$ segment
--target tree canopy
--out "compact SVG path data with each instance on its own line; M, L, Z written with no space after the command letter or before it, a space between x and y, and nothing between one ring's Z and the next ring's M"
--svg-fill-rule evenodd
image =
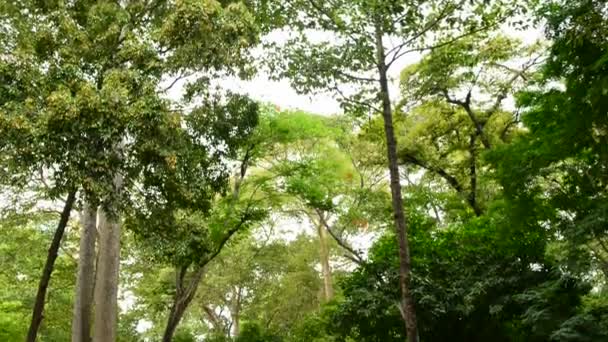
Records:
M27 0L0 2L0 315L0 340L96 342L119 341L312 342L457 341L608 341L608 8L603 1L581 0L488 1L450 0L206 0L48 1ZM320 115L303 108L276 106L286 87L319 103L329 97L339 104L333 115ZM255 84L264 78L274 95L262 101L251 89L234 84Z

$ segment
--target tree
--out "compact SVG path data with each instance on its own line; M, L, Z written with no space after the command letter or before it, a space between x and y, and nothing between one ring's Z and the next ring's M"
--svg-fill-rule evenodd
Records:
M245 182L245 177L255 155L255 130L258 120L258 106L245 97L231 97L225 105L218 102L200 108L189 117L190 126L201 135L193 137L190 144L201 138L213 139L212 143L226 148L216 151L216 159L220 167L228 170L220 172L220 177L212 176L216 170L208 169L208 174L200 179L198 173L192 173L192 165L188 162L201 163L197 158L188 160L188 156L178 161L175 167L179 171L173 181L182 181L178 183L169 182L167 185L180 187L164 189L160 193L153 191L143 193L130 220L129 224L141 237L144 244L148 246L156 260L167 262L175 267L175 295L162 341L170 341L180 320L194 297L208 264L216 258L233 235L262 219L265 215L257 195L260 184L255 182L249 183ZM228 184L224 182L223 172L230 176L232 190L228 194L224 190ZM224 195L210 196L208 185ZM234 167L226 166L227 162L238 162ZM203 190L198 195L191 193L193 189ZM190 151L190 147L186 147L184 152Z
M349 236L367 228L374 224L369 211L375 202L369 202L374 196L379 197L381 182L380 171L373 164L370 168L360 162L360 154L353 149L354 137L347 132L351 127L339 120L325 118L301 112L283 112L274 114L275 143L271 145L272 151L266 158L268 172L276 178L277 191L285 197L280 210L289 216L302 220L306 220L313 226L319 241L319 251L324 284L325 300L331 300L334 292L330 259L331 247L336 244L345 258L359 265L363 261L362 253L352 246Z
M393 105L389 92L389 71L395 62L407 54L449 44L456 39L484 29L495 24L494 20L508 12L501 2L490 4L486 1L352 1L340 1L326 2L293 0L279 3L285 14L285 21L297 30L294 38L284 45L279 57L272 59L271 66L282 76L290 78L298 91L309 92L316 90L335 90L338 94L345 95L343 99L347 109L361 113L367 111L371 114L382 113L386 145L387 163L390 174L390 184L396 234L400 246L399 251L401 266L400 276L401 302L408 333L408 341L418 341L417 325L414 304L410 289L411 273L410 249L408 245L406 216L403 208L396 142L393 123ZM307 29L329 32L332 41L313 42L306 34ZM338 86L344 82L350 83L355 89L355 95L346 94ZM387 46L390 36L400 40L393 46Z
M606 198L607 138L605 133L608 126L605 109L607 104L606 87L607 50L604 43L607 33L605 5L592 1L549 1L539 5L536 14L547 23L546 35L553 40L541 79L536 88L520 93L517 100L523 109L522 120L527 130L512 144L491 155L492 162L497 165L498 174L509 200L515 206L527 209L517 211L518 219L542 221L546 230L551 231L551 243L547 252L559 262L566 271L578 276L593 280L598 294L589 294L579 312L569 320L551 337L555 340L584 341L589 338L603 338L606 330L599 320L605 310L605 302L599 299L604 295L607 272Z
M482 215L496 196L500 196L499 187L492 179L483 155L497 146L508 144L522 130L518 128L520 121L518 113L504 108L503 102L525 86L533 79L536 71L535 67L541 61L540 44L525 46L515 39L493 34L480 34L461 39L447 47L438 48L427 55L418 63L407 67L400 76L405 99L400 110L405 113L397 120L398 153L401 161L415 172L422 170L429 179L441 183L457 195L450 205L458 205L458 201L466 203L463 213L471 212L477 216Z
M246 338L240 334L243 326L249 324L258 324L263 328L281 335L286 334L286 329L294 323L296 315L316 307L319 302L319 280L313 264L319 259L314 256L316 250L313 239L300 235L295 241L287 242L276 239L266 226L251 232L252 236L241 237L222 254L209 268L196 300L197 304L193 307L200 315L203 324L209 326L209 330L216 335ZM298 287L300 296L295 299L290 291Z
M11 180L27 180L29 175L40 170L53 170L49 196L53 198L65 193L73 195L79 188L90 205L101 204L109 221L102 229L108 238L101 246L100 270L109 265L108 272L100 272L97 288L109 290L98 295L98 309L108 313L117 311L115 298L119 243L118 236L120 200L129 195L130 189L121 189L114 181L119 178L130 188L143 168L137 161L137 151L143 147L126 141L149 142L141 136L153 127L175 128L175 109L162 96L161 82L163 76L183 77L196 72L204 73L187 89L190 97L206 88L209 78L223 72L232 73L242 69L247 58L246 49L256 43L258 29L247 7L241 3L224 4L214 1L205 4L193 1L168 2L156 1L137 1L125 3L58 2L44 3L26 1L18 4L3 5L2 9L15 38L10 44L16 48L3 56L3 70L8 84L22 84L1 98L3 108L2 131L9 139L2 143L3 158L11 168ZM52 270L53 256L63 230L59 229L49 254L49 265L41 280L39 302L35 307L29 340L33 342L40 321L46 284ZM115 320L110 317L107 328L98 333L111 340L115 339ZM11 75L9 68L23 66L25 70L22 74ZM228 43L208 47L209 40ZM100 325L103 315L95 315Z
M82 211L81 218L82 228L81 226L78 270L72 327L72 341L88 341L91 335L90 326L91 319L95 280L95 244L97 233L97 210L91 207L85 202Z
M560 272L551 259L543 257L546 237L535 233L519 233L515 239L508 223L509 216L508 207L499 209L462 225L455 224L439 230L435 229L433 220L418 213L412 219L412 242L417 252L412 255L415 262L413 288L421 324L420 337L427 341L484 341L490 338L500 341L546 341L559 326L574 314L583 294L589 290L589 285ZM387 310L398 296L394 286L398 283L398 262L394 255L396 247L391 235L381 238L372 249L369 262L344 280L342 286L346 300L327 310L326 330L336 335L362 341L395 341L403 339L398 309ZM450 325L449 331L441 328Z
M607 29L603 22L605 15L601 6L588 2L574 2L566 4L560 11L549 4L542 11L549 24L549 37L554 39L550 56L544 68L543 87L539 90L522 93L518 99L525 110L522 118L529 131L509 149L501 152L512 156L498 162L505 187L515 198L523 201L532 197L551 212L547 218L556 232L566 238L568 248L575 255L586 249L600 270L606 270L606 232L605 185L608 181L605 176L608 155L605 148L606 136L602 133L608 125L603 108L607 100L601 89L605 88L606 49L597 40L607 35ZM549 82L564 79L564 89L552 87Z
M13 341L25 340L27 335L31 309L36 299L39 276L39 271L45 263L47 253L45 245L53 236L58 214L51 212L31 211L26 214L3 212L0 229L0 261L3 266L0 272L0 340ZM74 225L70 224L68 228L56 260L52 287L50 287L46 299L45 318L40 327L40 338L44 340L69 340L69 330L70 316L64 314L70 310L72 303L71 292L73 288L73 275L76 265L73 256L77 249L77 235L72 233Z

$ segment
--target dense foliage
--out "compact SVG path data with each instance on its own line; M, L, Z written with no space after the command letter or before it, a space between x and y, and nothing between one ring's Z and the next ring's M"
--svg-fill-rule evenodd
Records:
M41 1L0 2L0 341L197 341L238 342L543 341L608 341L608 7L604 1L576 0L492 1L276 0L217 0ZM300 94L330 93L340 102L343 113L324 117L297 109L285 110L229 90L233 78L249 79L260 71L287 82ZM542 31L536 42L516 38ZM117 320L94 314L109 310Z

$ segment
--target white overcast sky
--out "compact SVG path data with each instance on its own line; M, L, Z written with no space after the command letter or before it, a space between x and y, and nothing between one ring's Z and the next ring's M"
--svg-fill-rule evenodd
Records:
M247 81L240 80L237 78L228 78L221 81L222 87L241 93L247 94L253 98L260 101L272 103L277 105L283 109L301 109L313 113L326 115L339 114L341 110L335 96L331 94L300 95L292 88L287 80L275 81L270 80L267 74L263 73L259 73L256 77ZM420 59L420 54L409 54L400 59L390 70L390 76L392 79L392 93L395 94L398 86L398 76L402 69L408 65L416 62ZM521 31L516 31L511 28L505 26L502 33L519 38L526 44L530 44L543 37L539 29ZM287 33L280 32L273 35L273 39L280 41L286 39Z

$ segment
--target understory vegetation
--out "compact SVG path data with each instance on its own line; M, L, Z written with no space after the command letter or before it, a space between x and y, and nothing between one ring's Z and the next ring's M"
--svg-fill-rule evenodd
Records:
M287 342L608 341L608 3L598 0L68 0L0 0L0 341L134 342L139 341ZM289 92L320 102L339 104L331 116L277 103ZM271 100L234 89L235 82L274 87Z

